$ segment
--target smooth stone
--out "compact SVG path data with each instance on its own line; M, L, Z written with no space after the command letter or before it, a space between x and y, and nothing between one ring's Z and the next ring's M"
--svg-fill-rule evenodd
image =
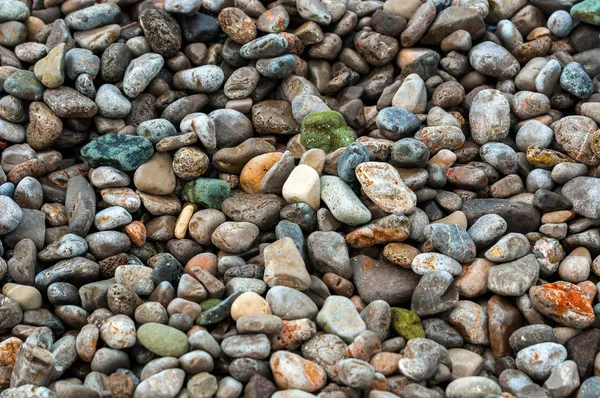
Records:
M144 91L150 82L157 76L164 64L164 60L163 57L155 53L146 53L132 60L126 70L123 79L123 90L126 95L131 98L134 98Z
M582 288L568 282L559 281L554 283L549 283L539 286L534 286L530 289L529 294L532 304L536 310L545 315L550 317L562 325L581 329L585 328L593 323L594 319L594 313L591 304L591 300Z
M265 266L265 270L263 279L270 287L279 286L285 286L302 290L306 290L311 284L310 278L303 259L294 242L291 238L286 237L277 241L266 247L263 254Z
M498 294L512 296L519 296L526 292L537 280L539 275L539 265L534 255L530 254L526 256L514 261L498 265L491 268L488 274L488 288L492 291Z
M516 360L516 364L518 369L524 372L533 379L538 381L545 380L549 377L554 367L567 359L567 350L563 346L556 343L548 342L533 345L523 349L517 353Z
M476 398L488 395L501 395L502 390L496 382L488 378L477 376L471 376L458 379L451 382L446 389L446 398Z
M362 203L347 184L341 178L333 176L323 176L321 179L321 198L337 220L349 225L355 226L369 222L371 219L371 213Z
M329 296L325 301L324 305L317 315L316 320L318 326L327 333L335 334L349 344L361 333L366 330L366 325L358 313L353 303L348 298L341 296Z
M188 351L188 337L182 332L169 326L155 323L146 323L138 328L137 333L137 337L140 343L149 350L157 355L166 356L179 357Z
M481 145L495 141L501 141L507 137L510 129L510 104L500 91L487 89L479 92L475 97L471 106L469 114L469 120L471 127L471 134L476 143Z
M409 302L420 278L421 277L410 270L405 269L394 264L382 261L378 261L364 255L361 255L351 258L351 262L353 270L353 281L358 292L361 298L368 304L376 300L382 300L387 302L391 305L401 304Z
M360 164L356 168L356 176L367 196L384 211L390 213L399 213L410 214L416 205L416 195L404 183L400 175L394 167L386 163L376 162L365 162Z

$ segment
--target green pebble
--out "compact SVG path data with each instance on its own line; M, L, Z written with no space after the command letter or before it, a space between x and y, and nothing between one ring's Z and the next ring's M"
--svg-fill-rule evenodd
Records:
M4 90L8 93L19 98L32 101L41 99L45 90L45 86L37 79L32 71L24 70L17 70L6 79L4 83Z
M300 143L307 148L316 148L321 149L327 153L334 151L339 148L346 147L354 142L355 138L350 128L344 124L342 117L337 111L327 110L329 111L315 112L305 117L302 122L301 135Z
M594 25L600 25L600 0L586 0L573 6L570 10L570 14L576 19L582 22Z
M179 357L188 352L189 347L188 342L188 338L186 334L179 330L169 326L157 323L146 323L139 327L137 331L137 337L139 342L146 348L154 354L165 357Z
M424 338L425 334L420 317L415 312L405 309L394 307L391 308L392 320L392 327L399 335L407 340L418 338Z
M220 209L223 201L231 195L231 189L228 183L220 179L202 178L198 178L189 182L184 186L183 193L184 200L190 202L209 208Z
M113 133L102 136L84 146L81 150L81 156L91 167L108 166L112 166L127 171L132 171L136 169L148 160L153 155L154 151L152 144L147 138L137 136Z
M214 307L219 304L222 300L217 298L211 298L206 300L205 300L200 303L200 308L201 306L202 311L206 311Z

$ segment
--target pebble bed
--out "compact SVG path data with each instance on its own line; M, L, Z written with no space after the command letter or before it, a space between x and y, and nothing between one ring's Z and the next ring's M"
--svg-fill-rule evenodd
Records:
M596 398L600 397L600 52L600 0L101 0L0 0L0 398Z

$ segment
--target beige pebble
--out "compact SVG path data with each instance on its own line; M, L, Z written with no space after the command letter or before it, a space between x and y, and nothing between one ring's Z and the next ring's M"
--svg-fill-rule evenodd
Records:
M234 301L231 308L231 318L235 321L244 316L257 315L271 315L271 311L270 306L264 298L255 292L245 292Z
M175 236L177 239L181 239L185 238L187 232L188 226L192 216L197 210L197 206L192 203L186 203L183 207L181 212L177 219L175 229Z

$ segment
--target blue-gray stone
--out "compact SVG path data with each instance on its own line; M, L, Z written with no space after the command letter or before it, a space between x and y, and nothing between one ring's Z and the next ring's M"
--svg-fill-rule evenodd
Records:
M291 238L298 249L298 250L304 259L306 257L305 248L305 242L303 232L299 225L293 222L285 220L281 220L276 227L275 230L276 237L278 240L287 237Z
M355 169L358 164L369 161L369 154L365 146L358 142L354 142L345 148L338 161L337 171L340 178L349 183L356 181L356 176Z
M101 4L97 4L78 10L67 15L65 19L66 24L73 30L87 30L110 24L116 22L117 19L121 12L120 8L117 4L109 3L103 3Z
M262 76L273 79L282 79L289 76L294 72L297 63L295 58L292 54L288 54L274 58L269 58L261 59L256 62L256 69Z
M65 58L65 67L67 74L70 79L75 80L79 75L84 73L89 75L92 77L96 77L100 69L100 58L92 53L90 50L79 48L73 48L66 53Z
M430 156L430 153L426 145L420 140L413 138L405 138L400 140L399 140L391 147L390 154L390 159L389 163L396 167L409 168L420 168L426 166Z
M14 184L10 182L3 183L5 184L0 185L0 196L7 196L12 198L15 190L15 186Z
M455 224L444 224L438 223L428 225L424 230L425 237L432 243L434 248L440 252L452 258L461 263L465 263L473 261L476 255L476 246L472 239L466 230L460 226Z
M405 137L410 136L418 130L421 124L419 118L411 112L401 107L389 107L381 110L376 117L376 124L383 136L387 138L395 141Z
M104 84L98 88L95 99L98 109L98 115L109 118L124 118L131 111L131 103L121 92L117 87L111 84Z
M577 396L579 398L595 398L600 396L600 377L595 376L589 378L582 383Z
M317 222L315 210L309 205L305 203L293 203L287 205L281 209L279 216L283 219L293 222L299 225L305 232L309 232L314 230Z
M243 58L252 59L270 58L279 56L284 53L288 46L287 40L282 36L275 33L271 33L251 41L243 45L240 50L240 54Z
M177 131L171 122L165 119L160 118L145 121L140 124L137 129L137 134L150 140L154 144L158 143L162 139L166 137L171 136L177 135Z
M594 84L591 78L585 71L582 65L576 62L570 62L563 68L559 82L561 88L578 98L585 99L589 98L593 93Z
M123 79L123 90L126 95L131 98L135 98L141 93L160 71L165 63L163 57L158 54L152 53L146 53L131 61L125 72Z

